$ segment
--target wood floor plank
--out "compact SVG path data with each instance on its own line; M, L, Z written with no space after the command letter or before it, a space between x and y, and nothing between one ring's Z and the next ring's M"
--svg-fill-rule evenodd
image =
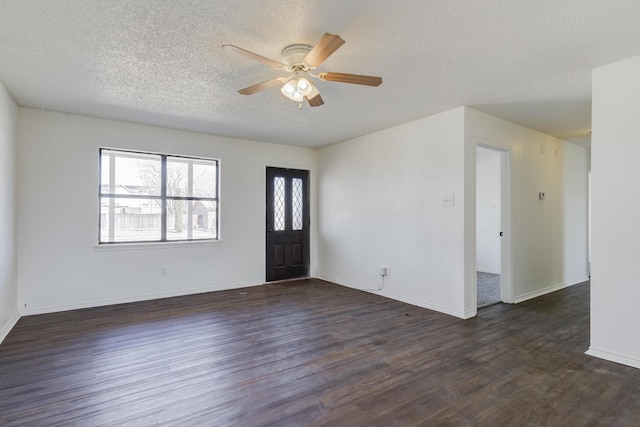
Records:
M505 425L556 426L640 425L640 371L584 355L589 343L589 283L585 283L516 305L499 304L480 310L476 318L464 320L315 279L22 318L0 346L0 426L150 426L364 426Z

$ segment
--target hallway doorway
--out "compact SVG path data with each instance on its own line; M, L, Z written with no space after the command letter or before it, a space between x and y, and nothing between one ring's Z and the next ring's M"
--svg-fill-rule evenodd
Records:
M508 152L486 146L478 145L476 149L476 294L477 308L487 307L508 300L504 284L503 263L506 247L504 243L506 226L507 208L505 200L508 187L506 169Z

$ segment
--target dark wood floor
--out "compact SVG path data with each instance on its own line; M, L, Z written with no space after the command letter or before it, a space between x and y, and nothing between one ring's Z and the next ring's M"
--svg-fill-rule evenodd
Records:
M500 304L480 310L477 317L466 321L362 292L315 280L297 282L22 318L0 347L0 425L145 426L149 425L206 426L525 426L640 425L640 371L583 355L589 344L589 284L582 284L515 306Z

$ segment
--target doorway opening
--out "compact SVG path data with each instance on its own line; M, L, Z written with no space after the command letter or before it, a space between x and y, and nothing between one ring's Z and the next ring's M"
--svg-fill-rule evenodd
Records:
M487 307L502 302L511 302L510 298L508 236L508 203L507 199L508 179L507 168L509 152L491 146L477 145L476 150L476 296L477 308Z

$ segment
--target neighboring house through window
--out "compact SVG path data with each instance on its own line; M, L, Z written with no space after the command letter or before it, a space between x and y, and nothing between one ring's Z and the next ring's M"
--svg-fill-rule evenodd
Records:
M106 148L100 148L100 181L99 194L100 206L99 229L99 243L188 241L189 240L219 239L219 205L218 190L219 160L212 159L138 152Z

